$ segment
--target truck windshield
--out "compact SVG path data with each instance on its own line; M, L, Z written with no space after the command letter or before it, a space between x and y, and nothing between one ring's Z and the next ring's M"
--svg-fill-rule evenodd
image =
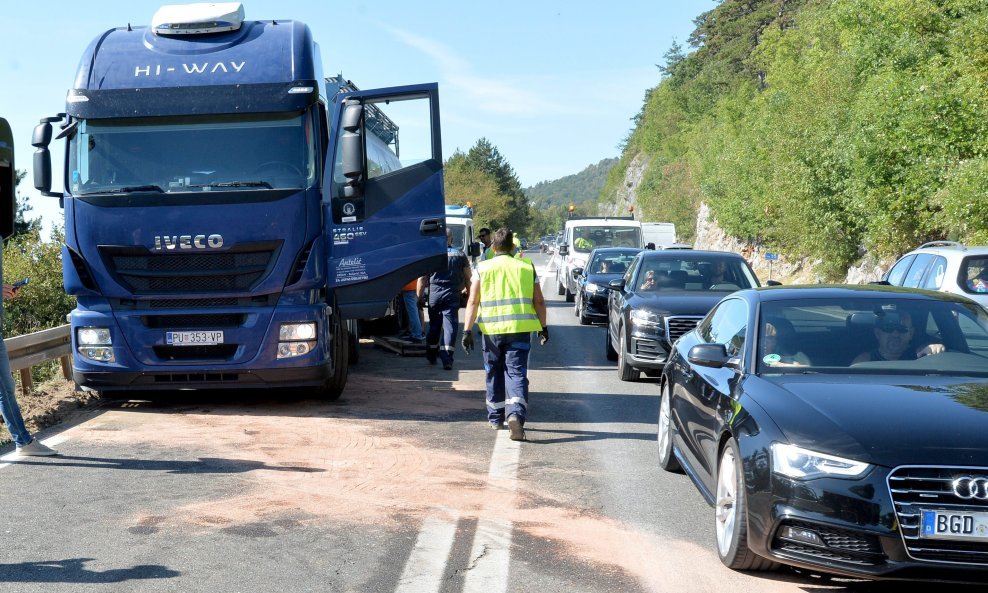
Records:
M627 226L594 226L574 226L572 247L576 252L587 253L598 247L633 247L640 248L642 244L641 231L639 227Z
M254 189L303 188L315 185L318 173L313 128L309 113L301 114L257 114L166 117L136 119L82 120L70 140L68 151L69 186L73 195L190 192Z

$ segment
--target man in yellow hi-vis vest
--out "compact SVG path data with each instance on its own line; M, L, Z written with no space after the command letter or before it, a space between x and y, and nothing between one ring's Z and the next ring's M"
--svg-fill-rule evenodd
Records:
M506 417L511 440L525 440L524 426L527 414L529 381L527 374L532 332L539 332L543 346L548 339L545 303L532 262L512 257L514 236L511 230L502 227L495 233L492 243L496 256L478 264L477 275L472 281L464 322L463 348L468 354L474 348L472 329L475 320L483 333L483 353L486 372L486 395L488 419L492 428L501 429Z

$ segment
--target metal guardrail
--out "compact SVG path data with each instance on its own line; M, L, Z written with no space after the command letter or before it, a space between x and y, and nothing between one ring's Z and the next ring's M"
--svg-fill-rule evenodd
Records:
M12 371L20 371L22 393L29 393L34 387L30 367L54 360L59 358L65 379L71 380L71 342L70 325L66 324L58 327L10 338L4 340L7 349Z

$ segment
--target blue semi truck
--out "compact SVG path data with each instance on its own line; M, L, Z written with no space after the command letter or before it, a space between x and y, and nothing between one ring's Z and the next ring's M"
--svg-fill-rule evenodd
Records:
M166 5L155 14L150 27L119 27L100 34L84 52L63 113L42 119L33 136L35 187L62 200L65 218L64 287L78 299L71 316L74 379L80 387L98 391L309 387L331 400L339 397L345 385L353 336L349 320L380 316L402 284L446 264L442 157L437 85L433 83L373 90L326 88L318 47L307 24L290 20L247 20L240 3ZM52 193L52 123L65 143L64 191Z

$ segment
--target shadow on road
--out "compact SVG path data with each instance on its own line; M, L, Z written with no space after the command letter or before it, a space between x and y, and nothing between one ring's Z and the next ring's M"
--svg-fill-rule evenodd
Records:
M151 471L160 471L172 474L234 474L260 470L267 470L306 473L325 472L324 468L270 465L262 462L250 460L203 457L195 461L109 458L61 455L43 461L14 459L7 463L22 465L34 465Z
M94 558L71 558L73 559L5 564L0 564L0 580L7 582L40 583L117 583L134 580L173 578L182 573L160 565L137 565L129 568L113 569L102 571L90 570L85 567L86 563L94 561Z

